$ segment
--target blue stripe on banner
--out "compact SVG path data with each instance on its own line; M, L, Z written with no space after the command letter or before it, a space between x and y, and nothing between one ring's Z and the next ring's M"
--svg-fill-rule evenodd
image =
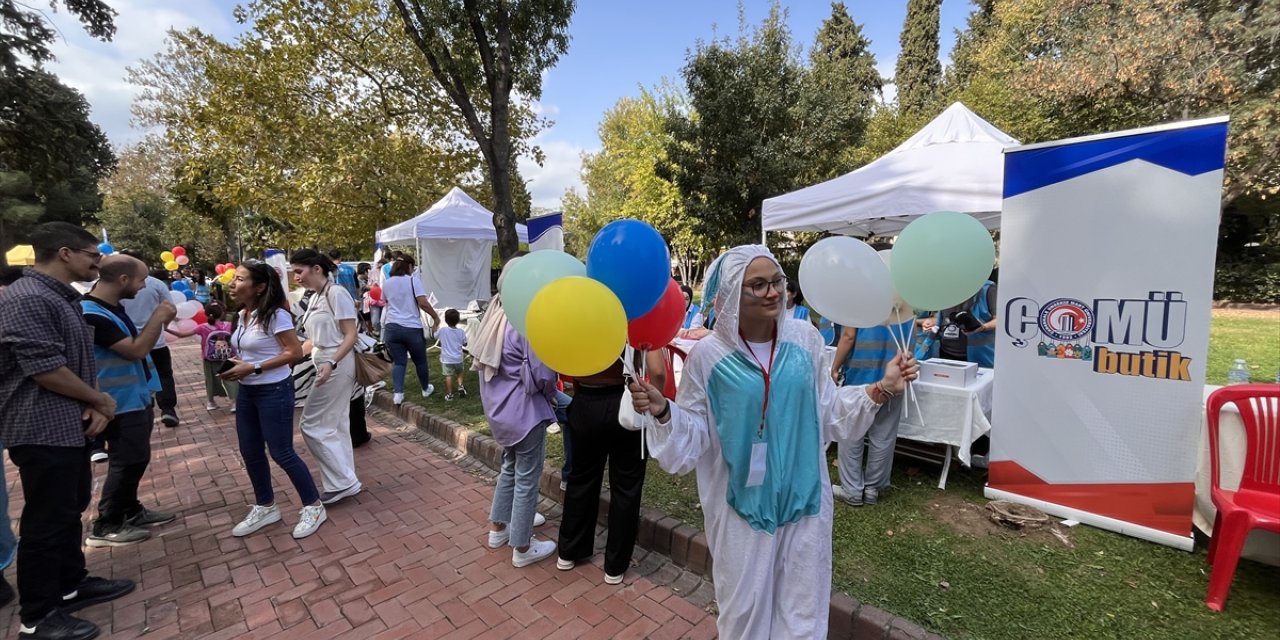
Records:
M527 223L528 236L530 244L537 242L546 232L553 228L563 226L562 217L562 213L558 212L556 213L529 219Z
M1060 146L1022 151L1012 150L1006 154L1005 168L1004 197L1008 198L1136 159L1142 160L1192 176L1224 168L1228 123L1222 122L1182 129L1102 139L1088 142L1067 143Z

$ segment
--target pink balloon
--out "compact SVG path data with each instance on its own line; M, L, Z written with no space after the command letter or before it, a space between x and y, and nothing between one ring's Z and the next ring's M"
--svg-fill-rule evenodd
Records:
M165 331L164 336L165 344L172 344L176 342L176 341L180 339L176 336ZM176 324L173 328L177 329Z
M195 321L189 318L175 321L174 326L175 330L182 333L186 333L194 331L197 325Z

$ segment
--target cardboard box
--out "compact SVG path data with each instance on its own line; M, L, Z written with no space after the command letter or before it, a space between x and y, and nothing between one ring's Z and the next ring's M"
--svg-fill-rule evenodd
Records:
M979 366L975 363L937 358L933 358L920 362L920 381L936 384L961 388L968 387L976 381Z

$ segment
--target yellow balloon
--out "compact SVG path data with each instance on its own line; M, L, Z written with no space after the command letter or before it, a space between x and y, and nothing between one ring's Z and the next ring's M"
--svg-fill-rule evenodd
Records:
M577 276L568 276L556 280L544 286L532 299L526 317L527 338L536 355L554 371L571 376L586 376L604 371L621 355L626 342L627 319L621 302L607 286L593 279Z
M174 254L170 251L165 251L161 252L160 256L163 262L168 263L173 262L175 258Z
M164 265L166 270L171 271L176 271L179 269L179 265L175 262L169 259Z

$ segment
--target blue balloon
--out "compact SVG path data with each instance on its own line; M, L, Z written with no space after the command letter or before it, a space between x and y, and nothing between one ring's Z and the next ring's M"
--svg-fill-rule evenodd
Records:
M179 280L172 283L171 288L177 291L189 291L190 287L185 281Z
M114 249L112 245L106 242L98 244L98 251L104 255L109 255L114 253Z
M642 221L626 219L609 223L596 234L588 250L586 265L587 276L606 285L622 302L628 320L639 318L653 309L665 292L670 278L671 262L666 242L654 228Z
M188 288L184 288L182 291L187 300L195 300L195 293Z

